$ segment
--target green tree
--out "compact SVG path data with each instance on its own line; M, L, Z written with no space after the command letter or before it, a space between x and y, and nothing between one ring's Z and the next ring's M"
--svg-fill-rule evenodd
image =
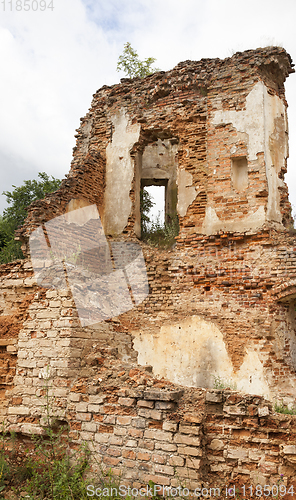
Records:
M19 187L13 186L13 191L4 191L3 193L6 197L6 201L10 206L5 209L0 217L0 264L11 261L18 258L24 258L20 248L20 242L16 242L14 239L15 230L24 223L24 221L27 216L27 210L29 206L33 201L44 198L46 194L57 190L61 184L61 180L55 178L43 172L38 173L39 180L34 180L24 181L23 185Z
M143 188L140 192L140 199L141 221L141 231L143 236L148 230L151 220L149 216L149 213L151 209L155 204L152 200L152 198L148 191Z
M131 78L138 77L142 78L155 72L160 70L158 68L153 68L152 65L157 59L150 57L142 61L139 59L138 54L131 46L131 45L128 41L124 46L123 54L119 57L117 65L117 71L123 70L128 77Z

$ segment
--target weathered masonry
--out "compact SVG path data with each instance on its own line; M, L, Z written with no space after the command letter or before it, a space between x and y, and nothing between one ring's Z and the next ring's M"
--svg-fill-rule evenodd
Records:
M60 415L71 423L73 440L95 440L97 454L116 471L123 470L125 479L139 485L151 478L159 484L175 485L174 468L178 468L178 476L198 484L227 479L275 481L282 472L288 482L293 479L293 460L296 453L295 423L290 417L276 418L264 398L293 403L296 395L296 239L292 227L291 208L284 179L288 154L288 131L284 81L294 71L290 56L282 48L269 47L235 54L232 58L182 62L171 71L156 73L144 79L126 79L111 87L104 86L94 94L90 110L81 121L70 172L58 191L31 205L26 223L17 233L28 259L0 267L0 324L2 357L1 376L2 412L16 431L25 433L39 425L44 379L49 378L57 398ZM86 326L81 325L70 289L52 286L50 290L37 285L30 261L29 238L33 231L60 216L91 205L97 207L108 244L116 242L137 242L142 246L149 283L149 296L131 309L106 321ZM155 249L141 242L140 189L149 185L165 185L166 220L178 215L180 231L173 249L166 250ZM245 395L210 392L216 379L236 386Z

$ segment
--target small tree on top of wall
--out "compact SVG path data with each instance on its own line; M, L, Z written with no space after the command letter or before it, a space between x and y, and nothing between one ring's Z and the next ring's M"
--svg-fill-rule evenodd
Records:
M152 65L157 59L150 57L142 61L139 59L138 54L131 46L131 45L128 41L124 46L123 54L119 57L117 65L117 71L123 70L128 77L131 78L138 77L142 78L160 70L157 68L153 68Z

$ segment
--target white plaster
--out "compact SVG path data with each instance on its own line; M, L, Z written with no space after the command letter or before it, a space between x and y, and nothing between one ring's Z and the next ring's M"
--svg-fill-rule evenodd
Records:
M252 89L246 99L246 109L241 111L231 110L220 110L215 112L212 123L214 125L218 125L224 123L232 123L235 128L240 132L247 133L249 137L248 152L248 161L257 160L257 153L263 152L265 148L264 119L264 91L265 87L262 82L257 82Z
M149 364L153 366L153 371L156 376L164 377L175 383L188 386L212 387L216 375L229 380L232 376L232 365L225 347L222 334L213 323L204 321L200 316L193 316L177 324L162 326L158 334L138 333L134 339L134 347L138 354L138 364L143 365Z
M178 192L178 196L177 211L180 216L185 216L188 208L195 199L197 195L197 189L192 185L193 181L193 177L190 173L183 169L179 169L177 178Z
M248 144L248 160L252 161L257 159L257 154L263 151L266 165L266 174L268 186L268 196L267 211L263 223L267 220L279 223L281 223L280 200L280 194L278 188L284 185L283 181L278 177L278 173L283 166L288 155L288 130L286 110L284 103L277 95L271 96L263 82L259 81L254 86L246 99L246 109L241 111L229 110L219 110L215 112L212 121L213 125L218 125L224 123L231 123L236 128L238 132L246 133L249 139ZM277 158L277 165L273 165L273 161L271 147L271 138L279 142L275 146L274 156ZM275 129L276 120L281 117L283 118L283 126L280 131ZM246 219L240 219L240 230L245 230L248 223Z
M65 222L74 224L82 226L86 224L89 220L93 219L100 220L99 212L96 205L90 205L86 200L82 199L72 199L69 203L66 208L66 212L64 215ZM101 227L101 233L103 230Z
M282 100L277 96L270 96L267 91L266 87L264 87L264 106L265 134L266 148L265 153L266 173L268 185L268 192L269 192L267 208L267 219L276 222L281 222L282 218L280 210L280 196L279 187L284 186L284 182L278 177L279 172L285 165L286 158L288 157L288 137L286 108ZM275 120L283 117L283 129L277 131L275 125ZM273 147L270 145L271 139L276 141ZM276 152L271 150L276 148Z
M128 222L128 219L131 212L132 203L129 195L132 187L132 182L134 175L134 167L130 152L134 144L138 141L140 132L140 123L132 124L125 109L121 108L119 112L111 117L113 128L113 133L112 142L107 145L106 152L106 181L105 198L104 225L106 233L114 235L122 233Z
M265 223L266 217L264 206L260 206L255 213L252 213L246 217L242 219L238 219L220 220L216 213L215 209L210 206L207 206L204 220L202 226L202 232L208 235L212 234L219 230L228 231L253 231L260 228Z
M237 385L238 390L246 393L263 395L267 398L270 398L271 394L270 393L269 387L265 378L263 365L260 359L257 351L253 350L248 350L245 356L242 364L238 372L234 376L233 378Z
M171 141L168 139L158 139L157 142L152 143L147 145L144 150L142 158L142 172L148 170L148 175L150 169L163 169L166 171L172 169L172 173L175 174L176 167L177 163L178 144L171 144ZM143 179L147 176L142 175Z
M241 391L246 393L263 395L269 397L271 392L265 378L263 365L256 350L251 347L247 350L242 364L239 370L235 372L221 332L215 324L198 316L191 316L178 323L163 326L156 332L133 332L134 339L133 344L135 349L138 353L138 364L143 365L152 365L154 375L165 378L174 383L194 387L213 387L217 377L226 385L235 386Z

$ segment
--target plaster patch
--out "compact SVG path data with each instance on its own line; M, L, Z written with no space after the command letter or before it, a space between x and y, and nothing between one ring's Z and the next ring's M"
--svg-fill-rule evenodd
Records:
M197 189L192 185L193 181L193 178L191 174L184 169L180 169L178 172L177 182L178 186L178 197L177 210L179 215L183 217L186 215L187 210L190 205L195 199L197 195Z
M212 121L213 125L232 123L238 132L242 132L248 134L248 160L253 161L257 159L257 154L263 152L265 160L268 189L267 220L282 223L282 218L280 207L280 194L278 188L285 185L278 175L281 169L285 167L286 158L288 157L288 130L286 109L283 101L276 95L270 95L267 88L262 81L258 81L254 86L246 99L246 109L241 111L229 110L219 110L214 113ZM243 231L245 219L241 221Z
M270 390L268 385L265 379L263 365L260 359L257 351L253 350L248 350L245 356L242 364L239 370L235 376L234 375L234 380L237 384L238 390L250 394L256 394L263 395L268 398L270 397Z
M165 378L174 383L194 387L213 387L216 376L225 385L236 385L239 391L251 394L257 394L270 397L270 390L264 374L264 368L257 351L251 348L246 350L246 354L239 370L235 373L224 341L222 332L212 322L206 321L199 316L192 316L179 323L162 326L157 333L137 332L133 333L134 338L133 342L134 348L138 353L138 364L143 365L152 365L154 375Z
M215 209L210 206L206 206L206 212L202 227L202 232L207 235L210 235L220 230L227 231L249 231L258 229L264 224L265 220L265 211L263 206L259 207L255 213L249 215L245 218L241 219L220 220L216 213Z
M132 124L125 109L121 108L119 112L115 115L111 116L112 123L114 128L113 133L112 142L107 145L106 152L106 176L105 205L104 221L105 231L108 234L114 235L122 233L128 222L128 219L131 212L132 204L129 194L132 187L132 182L134 175L134 167L130 152L134 144L138 141L140 133L140 124Z
M134 339L134 347L138 354L138 364L143 365L152 365L154 374L179 384L198 387L212 387L216 375L229 380L233 373L232 364L226 349L221 331L213 323L205 321L200 316L193 316L177 324L162 326L157 334L137 333Z
M224 123L232 123L235 128L239 131L248 134L249 139L248 150L248 161L257 160L257 153L264 152L265 147L264 120L264 91L265 87L263 83L259 81L254 86L246 99L246 109L241 111L231 110L220 110L215 112L212 122L214 126Z

